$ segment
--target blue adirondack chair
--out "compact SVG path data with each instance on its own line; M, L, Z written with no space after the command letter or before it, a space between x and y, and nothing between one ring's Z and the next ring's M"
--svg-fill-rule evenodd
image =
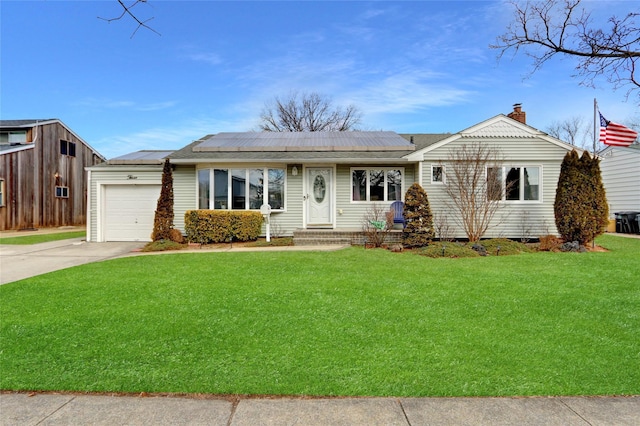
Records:
M393 223L396 224L402 224L403 228L404 228L406 224L405 221L403 214L404 203L401 201L395 201L391 204L390 209L393 213Z

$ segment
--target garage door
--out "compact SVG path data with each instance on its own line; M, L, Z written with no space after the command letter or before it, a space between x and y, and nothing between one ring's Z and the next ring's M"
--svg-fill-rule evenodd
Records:
M105 190L105 206L104 241L150 241L154 221L155 211L160 193L160 185L106 185Z

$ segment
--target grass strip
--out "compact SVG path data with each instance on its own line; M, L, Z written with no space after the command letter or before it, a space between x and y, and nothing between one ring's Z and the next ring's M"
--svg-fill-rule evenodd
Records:
M560 395L640 394L640 241L604 235L597 242L611 250L606 253L526 253L516 256L452 259L433 259L413 254L355 248L332 252L268 252L176 254L125 258L80 266L1 286L0 335L0 389L241 394L415 396Z
M0 237L0 244L15 245L31 245L46 242L77 238L82 238L86 237L86 231L75 231L71 232L67 232L43 234L36 234L13 237Z

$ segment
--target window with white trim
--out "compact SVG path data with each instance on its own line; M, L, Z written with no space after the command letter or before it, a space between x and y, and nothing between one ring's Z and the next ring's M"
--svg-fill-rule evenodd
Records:
M4 179L0 179L0 207L4 207L6 204L5 200L6 196L5 187L5 181Z
M351 168L352 184L352 201L391 201L402 200L404 184L404 169L400 168Z
M445 182L445 175L444 173L445 169L443 165L439 165L433 164L431 166L431 183L434 184L444 184Z
M493 200L516 201L541 201L541 167L537 166L509 166L511 167L488 168L487 171L489 198ZM490 182L499 182L500 188L497 188L494 183L493 186Z
M240 210L259 210L262 204L270 204L272 210L284 210L284 189L286 172L284 168L217 168L213 169L201 169L197 171L198 187L198 209Z

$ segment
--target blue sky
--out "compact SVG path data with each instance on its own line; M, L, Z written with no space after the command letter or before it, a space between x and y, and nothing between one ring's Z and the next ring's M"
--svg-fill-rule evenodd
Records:
M133 34L137 24L129 19L107 22L97 17L112 18L122 13L117 1L4 1L0 2L1 35L0 112L1 119L59 118L108 159L141 149L177 149L209 133L256 130L262 108L276 96L285 97L292 91L321 93L338 105L355 105L362 113L362 130L391 130L400 133L428 133L457 132L500 113L510 113L513 103L522 103L529 124L544 131L554 121L579 116L592 121L594 97L607 119L619 122L636 118L639 112L633 96L626 100L626 90L615 91L604 81L595 89L579 86L579 80L571 77L575 63L572 59L556 59L528 78L531 62L524 54L496 59L498 52L487 47L503 33L512 16L512 7L501 1L185 1L150 0L133 9L141 19L154 18L149 23L161 36L142 28ZM638 1L587 1L586 5L598 18L638 10Z

